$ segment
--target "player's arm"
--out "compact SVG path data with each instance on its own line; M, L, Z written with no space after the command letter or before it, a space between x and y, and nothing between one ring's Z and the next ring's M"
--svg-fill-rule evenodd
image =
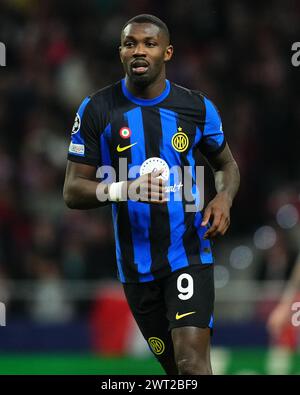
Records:
M87 164L73 162L68 159L67 164L64 186L63 193L64 201L69 208L76 209L88 209L95 208L106 205L111 202L107 199L108 193L108 184L100 183L96 181L96 166L87 165Z
M216 192L217 192L216 196L208 204L204 212L203 220L201 225L206 226L211 219L212 221L211 226L204 236L206 238L211 238L220 235L224 235L230 224L230 210L234 198L238 190L240 182L240 176L238 166L234 159L227 143L226 143L224 148L221 152L211 156L207 156L206 159L213 171L214 175Z
M149 203L166 203L165 190L160 176L162 172L160 171L150 174L143 175L132 181L108 182L103 179L101 183L96 177L96 172L99 168L101 174L101 168L103 164L101 152L99 145L100 135L105 128L104 118L92 99L88 96L82 102L77 112L71 136L71 142L69 147L68 158L65 180L63 194L65 202L69 208L80 209L88 209L106 205L112 202L124 201L128 199ZM110 168L110 175L113 180L114 169Z
M64 201L69 208L78 209L87 209L94 208L108 204L110 200L106 199L104 195L108 187L107 184L99 184L99 180L96 179L96 173L97 169L102 163L102 158L99 145L100 135L105 127L102 121L102 114L96 106L94 100L88 96L81 103L77 111L71 135L71 141L69 147L68 156L63 193Z
M113 201L124 201L128 199L149 203L156 203L161 204L166 202L165 194L163 183L159 177L162 172L161 170L138 177L136 180L111 183L110 184L96 181L96 167L86 164L73 162L68 159L65 180L63 194L65 202L69 208L76 209L86 209L95 208L106 205Z
M300 289L300 254L298 254L296 262L290 278L286 286L278 304L272 312L268 318L267 327L271 335L275 337L279 335L281 331L284 326L288 321L291 315L292 310L291 309L292 304L294 301L297 293Z
M206 116L201 139L199 143L199 148L201 152L207 160L214 173L216 191L217 193L214 199L209 203L204 212L204 216L201 225L206 226L210 222L211 226L204 236L206 238L211 238L219 235L224 235L230 224L230 210L234 198L239 187L240 180L239 169L226 142L220 116L214 104L208 98L204 97L205 111Z
M281 298L281 303L285 303L290 304L293 302L297 292L300 290L300 254L298 254L295 265L291 274L291 276L286 286Z

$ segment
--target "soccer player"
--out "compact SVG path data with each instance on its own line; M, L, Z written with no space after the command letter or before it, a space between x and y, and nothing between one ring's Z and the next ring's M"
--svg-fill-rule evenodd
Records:
M112 207L119 279L123 284L126 297L135 319L148 344L167 374L211 374L210 351L210 337L213 325L214 290L211 239L218 235L224 235L229 226L231 205L239 185L239 173L237 165L224 138L220 116L211 101L201 93L184 88L166 79L166 64L172 57L173 51L167 26L155 16L144 14L133 18L124 25L121 32L120 58L125 72L125 78L84 99L77 113L70 143L64 190L64 198L68 207L79 209L94 208L110 203ZM206 157L214 173L217 194L203 212L191 209L191 205L200 207L200 197L196 174L195 154L198 150ZM116 178L111 174L105 179L103 166L110 166L115 170ZM103 183L96 179L97 168L102 168Z

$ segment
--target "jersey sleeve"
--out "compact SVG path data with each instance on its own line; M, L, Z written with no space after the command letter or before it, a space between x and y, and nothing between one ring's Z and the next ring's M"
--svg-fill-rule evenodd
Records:
M222 122L218 111L212 102L204 96L204 101L206 112L204 127L202 137L199 143L199 148L203 155L207 156L211 156L220 153L224 148L226 144L224 133L223 134Z
M68 157L69 160L86 164L94 165L96 166L101 164L99 137L99 131L97 115L90 97L86 97L82 102L76 114L74 123L71 134L71 141L69 146Z

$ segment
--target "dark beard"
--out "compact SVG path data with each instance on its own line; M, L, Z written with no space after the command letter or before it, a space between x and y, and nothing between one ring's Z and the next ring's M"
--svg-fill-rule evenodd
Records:
M151 82L152 82L150 77L146 75L131 75L130 80L131 78L131 80L135 86L140 88L144 88L151 84Z

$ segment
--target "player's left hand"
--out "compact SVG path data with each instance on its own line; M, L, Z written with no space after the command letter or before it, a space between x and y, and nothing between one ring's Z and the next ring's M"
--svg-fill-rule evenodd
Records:
M267 328L270 334L275 338L279 337L282 332L283 328L290 322L291 310L291 305L288 303L281 302L283 303L278 304L275 308L271 313L268 319L267 324Z
M232 202L228 194L224 192L221 192L216 195L214 199L210 201L206 208L204 212L203 220L200 226L206 226L211 219L212 221L211 227L207 231L204 236L205 240L206 239L212 238L218 235L224 235L230 225L230 210Z

